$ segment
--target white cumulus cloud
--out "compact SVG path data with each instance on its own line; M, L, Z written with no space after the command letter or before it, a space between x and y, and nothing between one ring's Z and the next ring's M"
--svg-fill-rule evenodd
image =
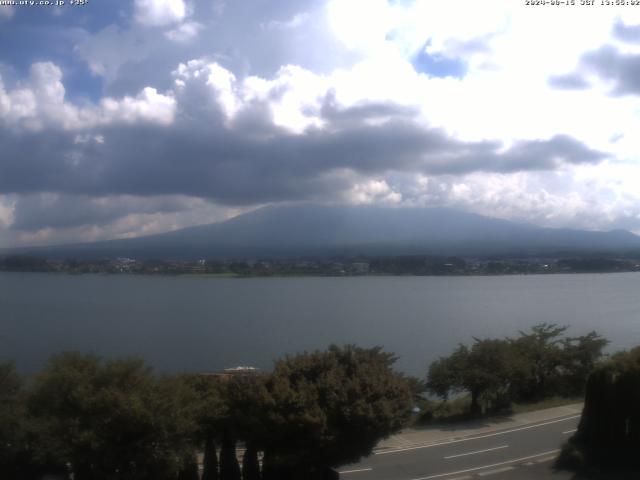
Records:
M138 23L149 26L162 26L183 21L187 14L187 7L184 0L135 0L135 18Z
M86 105L78 106L65 100L66 91L62 80L63 74L58 66L50 62L41 62L31 65L29 78L11 91L4 87L0 76L0 122L10 126L37 131L46 128L61 128L65 130L86 129L97 126L118 123L130 123L143 122L167 125L173 121L176 103L172 96L159 93L155 88L145 87L135 96L126 96L119 98L104 97L97 105Z

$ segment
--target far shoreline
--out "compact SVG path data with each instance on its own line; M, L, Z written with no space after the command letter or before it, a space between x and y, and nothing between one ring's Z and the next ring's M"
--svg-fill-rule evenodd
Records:
M353 275L327 274L284 274L262 275L246 275L230 273L221 274L209 273L162 273L140 272L67 272L45 271L24 271L0 270L0 274L37 274L66 277L82 276L115 277L182 278L227 279L258 279L315 278L346 278L350 279L361 278L415 278L419 277L438 278L477 278L550 276L573 275L599 275L622 274L633 274L640 273L639 271L578 272L565 271L561 272L506 273L442 274L400 274L380 273Z

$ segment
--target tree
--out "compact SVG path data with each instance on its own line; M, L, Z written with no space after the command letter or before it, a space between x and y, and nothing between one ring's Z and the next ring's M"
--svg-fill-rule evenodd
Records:
M235 436L244 442L245 448L243 459L242 475L244 480L256 480L260 478L260 470L258 458L258 450L268 448L272 432L268 430L266 412L273 407L273 401L266 387L267 375L253 374L233 377L225 384L225 400L227 404L228 428L233 431Z
M255 443L253 442L246 443L246 448L245 452L243 456L242 473L243 480L260 480L261 476L258 458L258 451Z
M520 337L510 341L515 349L515 357L518 362L517 374L514 379L512 390L516 398L523 400L532 400L544 397L550 391L558 388L558 378L562 364L567 360L562 347L563 343L562 336L568 327L545 323L541 323L532 327L530 333L520 332Z
M640 465L640 458L637 454L640 450L640 346L632 350L615 355L608 361L596 367L588 378L583 412L577 432L571 440L569 447L564 449L563 456L573 455L586 460L586 464L608 467L631 467L636 474Z
M215 442L213 435L207 435L205 442L203 460L203 465L202 480L218 480L219 476L218 471L218 463Z
M588 376L592 372L603 355L603 350L609 342L593 330L586 335L578 337L562 339L563 358L561 363L562 371L562 384L565 394L572 395L583 393Z
M76 480L128 479L147 478L163 479L174 478L191 458L194 452L190 439L193 435L195 423L188 411L195 397L180 378L168 378L158 381L140 359L126 359L104 362L96 356L73 353L65 353L54 357L36 380L29 399L30 412L38 426L40 434L37 449L42 454L70 464Z
M479 415L482 411L481 398L495 397L501 394L505 394L509 387L512 376L511 363L512 359L510 346L507 341L488 339L484 340L476 339L470 349L462 344L448 357L442 357L430 366L427 384L429 391L445 399L452 393L467 391L471 397L470 413Z
M410 412L411 398L407 382L391 368L396 358L379 347L364 349L349 345L344 347L332 346L326 351L302 354L285 358L277 362L273 373L267 381L267 388L273 400L267 419L270 434L269 447L265 452L265 479L278 470L280 478L311 479L324 477L330 468L359 460L364 455L369 455L377 442L403 426Z
M24 395L22 378L18 374L13 363L0 363L0 470L2 477L11 480L20 480L36 478L41 471L33 458L33 453L29 447L29 427L23 400Z
M514 400L527 401L536 400L549 395L574 395L582 392L589 372L597 365L608 342L594 331L579 337L561 337L568 327L543 323L533 326L530 333L520 332L519 338L501 340L497 339L477 340L469 347L461 344L453 353L434 362L429 366L427 387L430 392L446 400L452 394L467 392L471 395L471 412L475 414L482 412L482 403L493 408L507 407Z
M197 458L193 456L185 462L185 466L183 468L178 474L177 480L200 480L198 469Z
M469 350L465 345L460 344L454 352L449 357L441 357L430 365L427 377L427 388L429 392L446 400L448 399L450 394L459 392L465 389L463 375L468 364Z
M196 393L195 414L197 425L196 440L202 447L204 452L202 480L219 480L219 465L216 450L216 442L219 438L223 427L222 423L224 418L228 416L226 403L223 397L224 385L219 382L217 378L209 376L193 375L189 377L190 385Z
M405 380L407 381L413 402L416 403L423 399L423 393L427 392L427 387L426 382L416 377L412 376L404 376Z
M220 460L220 480L241 480L241 473L236 454L236 441L229 428L223 433Z

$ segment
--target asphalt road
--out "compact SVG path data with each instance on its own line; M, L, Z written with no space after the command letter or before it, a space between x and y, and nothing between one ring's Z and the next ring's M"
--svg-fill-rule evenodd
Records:
M358 463L340 469L340 478L344 480L456 480L460 478L481 477L494 474L503 474L525 464L534 465L548 462L557 455L559 448L574 432L579 420L579 415L573 415L524 426L428 445L377 452ZM500 475L501 479L510 475Z

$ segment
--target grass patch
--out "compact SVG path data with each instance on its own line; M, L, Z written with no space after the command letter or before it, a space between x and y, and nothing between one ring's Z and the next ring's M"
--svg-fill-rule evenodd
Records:
M579 403L582 403L585 399L581 396L577 397L553 397L535 402L527 403L513 403L511 406L511 412L515 414L519 413L523 413L557 407Z

